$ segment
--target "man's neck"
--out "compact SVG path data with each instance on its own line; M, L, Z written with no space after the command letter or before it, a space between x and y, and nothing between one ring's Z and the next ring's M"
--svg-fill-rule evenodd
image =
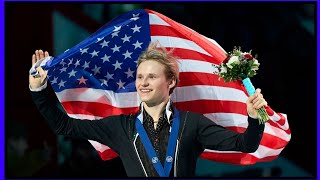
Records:
M144 109L152 118L155 123L157 123L158 122L161 115L164 109L166 108L166 103L167 105L168 100L166 100L159 104L151 106L146 103L143 103Z

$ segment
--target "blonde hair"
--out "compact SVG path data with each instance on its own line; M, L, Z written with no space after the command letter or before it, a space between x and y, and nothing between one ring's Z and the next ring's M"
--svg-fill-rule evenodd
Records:
M153 60L165 66L165 74L167 79L171 79L176 80L176 83L174 87L170 89L169 94L171 94L178 84L179 80L179 67L177 59L177 57L172 55L172 49L171 51L167 51L165 47L161 46L159 42L155 42L151 42L146 50L140 55L138 59L137 66L138 66L143 62L150 60Z

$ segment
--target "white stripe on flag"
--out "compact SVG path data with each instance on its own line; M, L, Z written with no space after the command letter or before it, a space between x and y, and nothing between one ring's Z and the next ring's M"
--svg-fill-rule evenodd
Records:
M277 113L273 111L274 114L272 116L268 116L271 118L269 119L277 123L282 129L287 130L289 129L289 127L287 119L287 115L285 114L280 114L284 116L285 120L285 124L281 126L281 125L276 122L279 121L281 118Z
M208 62L195 60L187 59L180 59L178 60L179 64L179 71L182 72L197 72L213 74L213 72L218 72L218 69L210 63Z
M87 140L93 145L91 146L95 146L93 147L100 152L102 152L106 150L111 149L109 147L98 142L91 140Z
M226 127L236 126L238 127L247 128L248 124L248 117L240 114L232 113L208 113L203 115L207 117L217 124ZM272 126L266 122L264 132L274 136L277 136L285 141L289 141L291 138L291 134L288 134L284 131L276 127Z
M66 89L60 92L56 93L58 97L60 102L76 101L89 102L98 102L103 104L107 104L111 105L115 107L125 108L130 107L136 107L140 104L140 100L138 96L137 97L137 92L118 93L114 93L114 92L110 90L106 90L87 88L78 88L76 89Z
M192 41L181 38L176 37L164 36L151 36L151 42L154 42L159 41L162 46L170 48L179 48L186 49L199 52L200 53L207 55L211 57L212 57L211 55L198 45Z
M170 25L166 23L166 22L156 15L154 14L149 13L149 21L150 25L159 25L170 26Z
M226 87L217 86L203 85L193 85L195 86L191 86L179 87L172 93L171 98L174 102L180 102L196 100L214 100L231 101L235 101L245 103L248 97L246 95L243 91L237 89Z
M90 115L82 114L68 114L68 116L74 118L79 119L94 120L98 120L104 118L104 117Z

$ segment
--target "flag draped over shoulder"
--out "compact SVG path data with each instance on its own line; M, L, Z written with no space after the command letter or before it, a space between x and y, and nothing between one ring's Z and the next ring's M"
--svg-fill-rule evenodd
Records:
M177 22L159 13L149 10L134 10L118 17L105 25L89 37L60 55L47 62L44 68L48 70L49 80L59 100L69 116L81 119L97 120L111 115L128 114L137 112L140 101L135 86L135 77L137 65L137 59L141 52L146 49L149 43L157 41L169 50L174 48L173 54L179 57L180 73L180 83L171 96L172 100L179 109L201 113L216 123L234 131L244 132L248 124L246 107L247 93L241 82L234 82L226 83L222 80L218 80L218 75L214 74L215 70L213 64L219 64L226 57L224 49L214 41ZM210 160L229 163L246 165L275 159L289 142L291 135L286 115L273 111L268 105L266 109L270 117L266 124L261 143L257 151L253 153L218 151L207 149L202 153L201 157ZM108 147L97 142L89 140L94 147L99 153L102 159L107 160L115 157L118 155Z

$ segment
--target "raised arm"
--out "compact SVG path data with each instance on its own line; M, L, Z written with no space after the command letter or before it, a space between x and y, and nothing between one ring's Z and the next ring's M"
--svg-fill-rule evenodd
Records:
M47 72L40 67L36 69L39 71L39 76L36 77L29 75L29 84L33 101L49 125L54 131L55 133L72 137L93 140L97 141L110 147L115 150L118 142L114 139L117 135L119 133L120 121L126 118L126 116L113 116L109 117L99 120L85 120L75 119L70 117L65 113L60 110L52 99L48 98L48 91L46 87L47 79ZM49 55L49 53L38 49L32 57L32 61L33 65L37 61Z

